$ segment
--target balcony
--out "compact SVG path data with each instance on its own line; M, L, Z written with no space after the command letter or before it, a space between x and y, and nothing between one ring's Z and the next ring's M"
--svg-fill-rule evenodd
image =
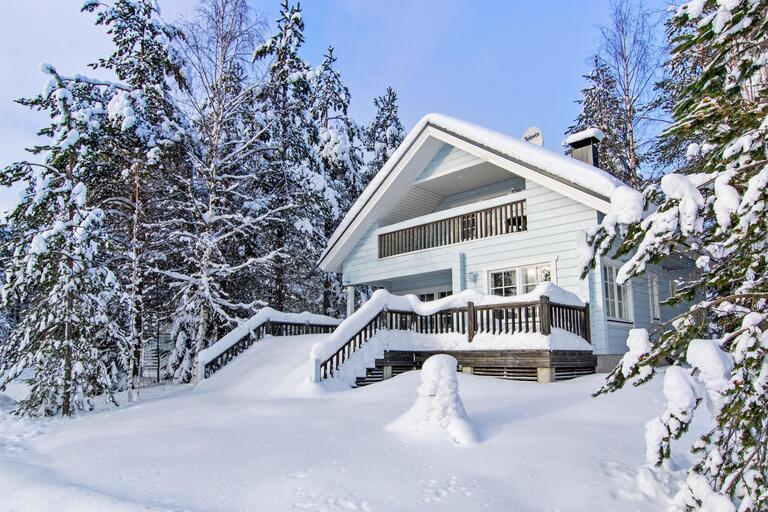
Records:
M511 201L474 211L467 212L393 230L378 235L378 250L380 259L403 254L498 236L527 230L526 200Z

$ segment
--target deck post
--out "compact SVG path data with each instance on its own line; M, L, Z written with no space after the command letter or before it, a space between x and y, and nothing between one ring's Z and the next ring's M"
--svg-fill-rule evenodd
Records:
M391 365L384 365L382 375L383 373L383 380L386 380L392 378L393 374L393 366Z
M354 285L346 285L346 316L348 317L352 315L355 311L355 289Z
M547 335L551 334L551 316L550 301L548 296L542 295L540 298L540 327L542 335Z
M587 342L591 344L591 336L590 313L590 307L587 301L584 308L584 337Z
M555 382L555 369L551 367L541 367L537 369L537 383L551 383Z
M468 319L467 326L468 342L471 343L474 339L476 328L474 302L467 302L467 309Z

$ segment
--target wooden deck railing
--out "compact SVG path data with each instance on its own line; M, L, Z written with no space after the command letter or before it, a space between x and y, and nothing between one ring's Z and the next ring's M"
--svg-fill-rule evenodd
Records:
M334 331L337 325L322 325L306 323L275 321L267 320L249 331L235 343L210 360L205 362L204 367L203 378L207 378L226 365L233 359L252 345L257 341L268 335L275 336L287 336L307 334L330 333Z
M475 240L527 230L526 201L522 200L423 224L406 228L391 232L380 234L378 238L379 246L379 258L381 258L473 240Z
M477 333L487 333L495 335L523 333L538 333L549 335L553 327L563 329L577 335L590 342L589 304L582 307L551 303L547 296L542 296L538 302L510 303L476 306L470 303L465 307L445 309L430 315L420 315L414 312L386 310L382 311L373 318L327 359L321 362L316 370L316 378L325 379L333 376L343 363L365 343L381 330L400 330L428 334L455 333L467 335L468 342L472 342Z

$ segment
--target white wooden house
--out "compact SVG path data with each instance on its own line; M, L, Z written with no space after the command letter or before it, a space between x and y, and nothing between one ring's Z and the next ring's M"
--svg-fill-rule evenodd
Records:
M580 251L587 231L598 223L609 208L611 193L623 183L590 163L596 163L598 134L590 131L568 140L574 148L571 156L561 155L525 141L442 115L428 114L414 128L349 211L330 240L320 262L322 270L341 273L349 294L349 308L353 307L355 286L363 285L382 288L397 294L413 293L428 301L472 287L498 295L514 295L532 290L539 282L548 280L590 302L592 342L600 371L609 368L625 350L626 334L633 327L651 328L676 312L659 303L669 295L674 279L688 272L690 265L683 261L651 266L645 275L619 287L615 280L617 262L603 257L585 279L581 279Z

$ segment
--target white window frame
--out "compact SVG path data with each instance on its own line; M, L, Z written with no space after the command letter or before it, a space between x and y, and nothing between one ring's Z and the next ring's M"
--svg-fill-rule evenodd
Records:
M406 293L415 295L419 298L423 295L432 293L434 297L432 300L439 300L439 295L442 293L447 293L447 295L451 295L453 292L451 286L440 286L436 287L425 288L415 289Z
M601 276L603 295L603 300L606 317L609 321L634 324L633 288L631 279L627 280L624 284L620 285L616 284L616 277L622 264L604 261L602 261ZM610 314L609 300L613 301L617 310L619 302L616 298L618 295L619 286L623 289L626 305L627 318ZM613 278L611 284L613 299L609 299L607 291L609 286L607 276L609 268Z
M506 265L497 267L492 267L483 269L486 281L486 293L492 294L493 285L492 274L507 271L515 271L515 283L516 295L520 295L524 293L523 270L532 267L549 267L550 275L550 282L557 284L557 256L548 260L536 259L532 259L516 261Z
M655 272L649 271L647 275L649 291L650 313L650 320L652 325L660 324L661 320L661 310L660 287L659 275Z

